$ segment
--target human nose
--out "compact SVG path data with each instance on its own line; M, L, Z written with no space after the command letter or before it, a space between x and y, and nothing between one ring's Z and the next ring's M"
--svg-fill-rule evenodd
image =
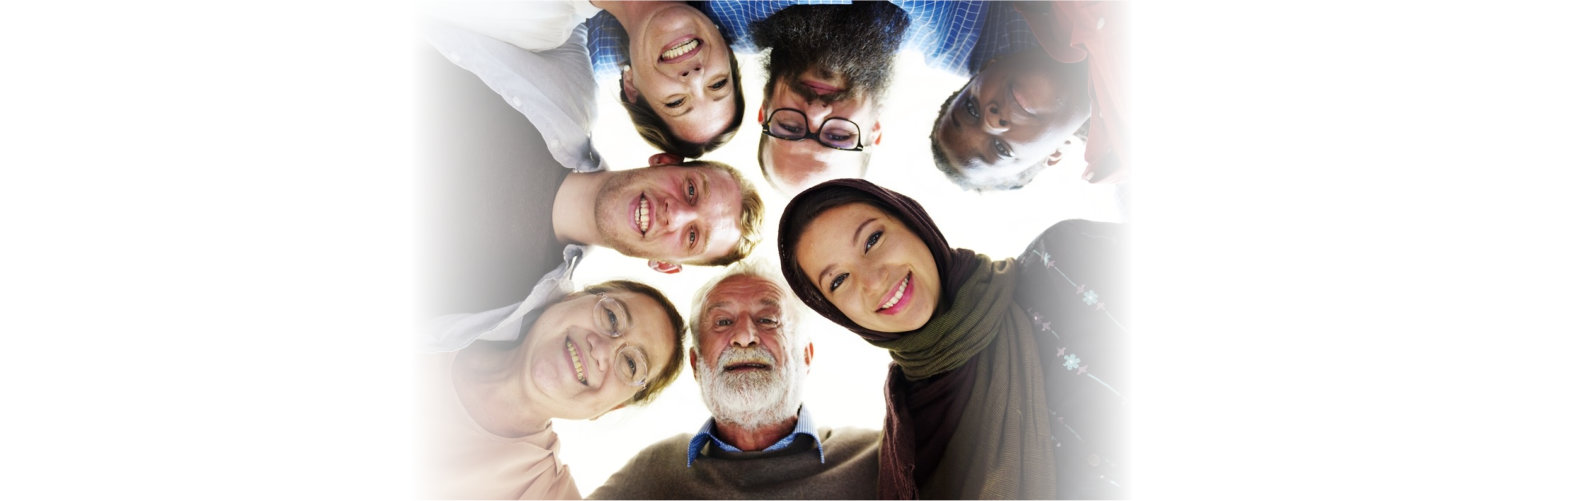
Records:
M730 341L732 345L743 347L749 347L757 343L757 332L749 318L737 318L734 324L734 328L730 332Z
M889 286L893 284L889 282L887 273L874 273L862 273L856 278L863 289L867 292L869 296L878 296L880 301L886 300Z
M1001 112L1004 110L996 103L988 103L982 122L984 131L991 134L998 134L1008 130L1008 123L1006 118Z
M588 357L593 365L601 373L606 372L613 354L619 341L613 338L606 333L593 331L595 332L587 336L586 341L589 350Z
M702 69L701 62L699 61L690 68L682 70L679 76L683 79L695 76L700 76Z
M695 210L688 204L672 200L666 203L666 207L665 221L667 226L672 229L682 227L697 218Z

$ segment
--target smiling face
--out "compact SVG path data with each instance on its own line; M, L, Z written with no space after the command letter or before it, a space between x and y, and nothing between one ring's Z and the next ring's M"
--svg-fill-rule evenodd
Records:
M929 320L937 306L940 295L940 277L936 262L926 244L902 222L873 206L863 203L852 203L830 209L815 217L805 228L795 248L796 263L826 299L857 325L880 332L907 332L921 327Z
M859 93L828 103L818 96L850 94L844 78L809 70L796 77L777 80L763 101L762 115L765 120L777 109L794 109L805 115L805 123L794 117L799 129L814 135L821 133L826 120L832 117L844 118L857 125L857 130L849 133L859 134L861 145L871 146L882 132L875 101L868 93ZM793 141L765 135L760 148L759 159L765 173L786 193L797 193L805 188L830 179L849 177L862 178L867 160L866 153L840 150L828 147L811 138Z
M1091 116L1085 65L1055 63L1040 51L1021 53L989 64L970 80L947 105L934 128L934 139L950 165L974 185L990 185L1018 177L1024 171L1046 161Z
M703 263L727 254L735 248L741 237L740 220L742 205L741 188L732 176L711 166L690 167L662 166L614 172L600 188L594 207L601 244L628 256L671 261L678 263Z
M719 30L704 14L689 6L679 2L659 9L633 27L627 27L631 37L629 51L631 71L626 74L627 82L649 104L679 139L693 143L704 143L719 134L736 116L735 93L728 46Z
M715 418L751 428L779 422L794 415L801 402L801 382L811 355L808 348L798 343L784 304L785 292L769 280L749 275L735 275L720 281L705 298L699 321L693 327L696 345L692 353L692 366L702 390L704 400Z
M679 349L663 308L657 301L645 295L626 291L613 291L604 295L624 305L629 315L629 323L621 327L622 336L614 339L599 330L593 315L599 296L583 295L548 307L531 327L524 346L528 369L524 386L530 402L552 418L585 419L597 416L627 402L638 392L639 388L626 383L617 372L630 369L634 365L616 352L626 345L642 353L649 363L645 374L635 374L638 379L650 381L663 371L673 353Z

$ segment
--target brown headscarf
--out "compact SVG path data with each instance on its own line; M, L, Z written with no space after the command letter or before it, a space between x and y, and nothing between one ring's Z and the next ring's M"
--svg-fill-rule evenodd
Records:
M924 209L912 199L862 180L842 179L825 182L800 193L788 205L780 223L779 248L782 270L790 287L812 310L860 335L871 344L889 350L894 361L886 385L886 416L880 456L879 497L893 499L930 498L1041 498L1053 496L1051 427L1040 362L1028 317L1014 304L1015 260L995 261L967 249L952 249ZM943 282L938 306L926 325L912 332L879 333L856 324L825 299L797 262L794 250L808 224L826 210L852 203L866 203L905 223L930 248Z

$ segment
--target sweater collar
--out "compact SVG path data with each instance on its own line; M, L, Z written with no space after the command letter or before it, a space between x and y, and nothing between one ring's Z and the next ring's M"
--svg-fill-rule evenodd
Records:
M824 462L824 450L815 425L807 406L803 404L798 411L796 425L790 433L773 444L765 448L760 452L768 452L787 448L793 442L797 435L805 435L811 438L817 449L820 463ZM687 468L692 465L705 444L710 441L714 443L715 447L728 452L743 452L738 448L726 442L716 434L715 420L710 417L690 442L687 455Z

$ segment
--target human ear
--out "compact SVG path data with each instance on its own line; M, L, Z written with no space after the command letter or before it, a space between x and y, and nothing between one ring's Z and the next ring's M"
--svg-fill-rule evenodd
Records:
M627 103L636 103L641 94L635 87L630 68L627 66L623 68L621 81L623 94Z
M813 343L809 342L808 343L804 351L804 357L806 365L809 366L813 358L814 352Z
M657 153L649 157L649 166L677 165L684 161L683 157L669 153Z
M700 376L698 372L697 365L698 361L697 352L695 348L691 348L693 349L688 350L689 360L690 366L695 379L699 379L700 381Z
M874 140L873 145L875 146L881 144L882 137L882 132L881 121L875 121L873 125L872 132L874 135Z
M648 260L648 266L654 270L666 274L671 274L678 273L681 269L681 265L659 260Z

